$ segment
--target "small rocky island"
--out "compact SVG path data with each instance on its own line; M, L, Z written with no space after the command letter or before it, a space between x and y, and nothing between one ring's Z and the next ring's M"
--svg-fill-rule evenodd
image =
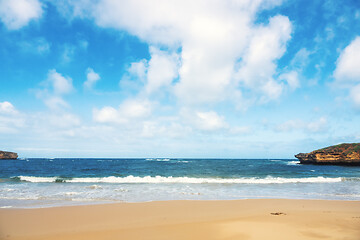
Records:
M336 145L313 151L309 153L300 153L294 156L299 159L301 164L337 165L355 165L360 166L360 143L345 143Z
M0 159L16 159L18 158L18 154L13 152L0 151Z

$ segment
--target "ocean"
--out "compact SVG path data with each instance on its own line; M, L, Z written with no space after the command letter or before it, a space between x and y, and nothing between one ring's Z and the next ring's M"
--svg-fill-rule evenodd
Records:
M64 159L31 158L19 160L0 160L0 208L32 208L70 205L127 202L137 202L171 200L224 200L266 198L307 199L352 200L360 200L360 167L304 165L300 165L297 160L291 159L171 159L164 158L138 159L80 159L70 158Z

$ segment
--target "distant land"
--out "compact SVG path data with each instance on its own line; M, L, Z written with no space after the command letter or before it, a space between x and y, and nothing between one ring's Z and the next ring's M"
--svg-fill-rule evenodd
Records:
M309 164L344 165L355 165L360 166L360 143L345 143L327 147L313 151L309 153L300 153L294 156L299 159L301 164Z
M335 145L313 151L309 153L299 153L294 156L299 159L301 164L307 164L330 165L351 165L360 166L360 143L344 143ZM0 159L4 160L5 159L18 159L18 154L14 152L0 151Z
M13 152L1 151L0 152L0 159L16 159L18 158L18 154Z

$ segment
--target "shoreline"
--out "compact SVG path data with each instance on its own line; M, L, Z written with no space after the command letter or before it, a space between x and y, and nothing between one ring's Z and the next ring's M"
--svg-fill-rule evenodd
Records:
M71 207L90 206L108 205L127 204L142 204L162 202L175 202L179 201L186 202L224 202L241 201L264 200L276 200L283 201L281 200L298 201L321 201L328 202L326 201L345 202L360 202L360 200L346 199L333 199L297 198L276 198L278 197L270 198L260 198L250 198L228 199L184 199L162 200L134 201L107 200L91 201L64 200L33 200L31 199L27 200L23 200L13 199L8 201L30 202L27 206L19 206L21 207L6 205L0 206L0 211L4 209L23 210L38 209L65 208ZM43 202L41 204L37 202Z
M360 201L344 200L310 200L288 199L244 199L242 200L184 200L158 201L127 203L115 203L26 209L16 208L0 208L0 239L8 240L37 239L67 239L71 240L80 239L216 239L337 239L360 239Z

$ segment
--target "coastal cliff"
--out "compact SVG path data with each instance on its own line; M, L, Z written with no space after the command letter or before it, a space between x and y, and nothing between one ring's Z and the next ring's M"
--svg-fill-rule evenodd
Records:
M343 143L345 144L340 144L313 151L309 153L300 153L294 156L299 159L301 164L316 164L339 165L360 165L360 143Z
M0 151L0 159L16 159L18 158L18 154L13 152Z

